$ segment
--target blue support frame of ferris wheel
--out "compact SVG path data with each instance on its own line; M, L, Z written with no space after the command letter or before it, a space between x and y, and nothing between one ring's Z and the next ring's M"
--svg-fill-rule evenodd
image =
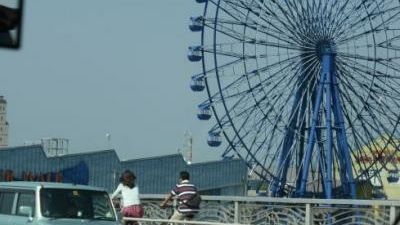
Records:
M273 197L279 197L284 195L285 188L284 184L286 183L287 172L289 168L289 163L291 160L292 155L291 154L290 149L292 146L294 140L296 127L298 126L298 118L303 118L306 109L303 103L300 109L297 104L293 104L290 117L290 122L286 129L286 133L283 144L282 149L279 155L278 159L282 169L278 171L276 177L272 178L271 187L271 192ZM301 81L306 80L307 71L303 65L300 76L298 77L298 81L299 87L295 94L294 103L300 102L302 97L303 92L306 87L306 83ZM298 130L304 131L304 129L300 129ZM300 113L300 117L298 116ZM302 155L302 153L299 154ZM300 165L300 163L297 164Z
M319 166L323 188L323 193L327 199L334 198L333 175L336 173L333 167L334 161L334 147L333 132L336 131L337 157L338 161L340 181L342 188L342 194L352 198L356 198L355 184L351 164L351 159L347 142L343 112L340 104L338 87L336 78L335 63L336 52L333 46L322 46L321 56L322 66L317 94L312 114L312 120L305 153L304 164L301 168L301 180L297 190L297 195L302 196L306 196L306 184L308 179L310 166L314 149L318 139L318 129L326 129L326 144L322 150L317 151ZM325 127L317 127L319 122L319 115L324 96L325 92ZM334 117L334 127L332 124L332 113ZM325 155L321 152L325 150ZM323 160L320 157L325 156Z

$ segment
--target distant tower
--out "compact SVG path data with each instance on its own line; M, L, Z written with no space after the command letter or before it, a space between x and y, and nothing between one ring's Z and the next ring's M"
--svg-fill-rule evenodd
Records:
M191 134L189 131L186 131L184 134L184 140L181 148L178 148L178 153L179 151L182 155L185 162L189 165L192 163L192 154L193 148L192 150L193 140Z
M7 102L3 96L0 96L0 147L7 147L8 145L8 131L9 125L6 119L6 108Z

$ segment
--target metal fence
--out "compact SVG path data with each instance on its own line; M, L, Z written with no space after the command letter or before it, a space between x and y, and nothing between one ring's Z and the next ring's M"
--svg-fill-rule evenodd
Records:
M377 225L392 225L398 215L400 208L400 201L382 200L356 200L338 199L332 200L320 199L253 197L213 196L202 196L201 210L192 221L179 222L182 224L206 224L210 225L225 224L233 224L288 225L292 224L295 225L301 224L310 225L330 224L334 225L343 224L353 224L362 225L366 224ZM173 208L161 209L159 204L165 196L163 195L141 195L143 205L145 208L145 217L139 221L143 225L168 224L167 219L172 214ZM179 224L176 220L174 224Z

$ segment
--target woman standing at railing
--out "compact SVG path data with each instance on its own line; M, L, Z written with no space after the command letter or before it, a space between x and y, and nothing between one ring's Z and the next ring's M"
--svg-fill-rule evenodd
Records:
M144 214L144 209L141 204L139 196L139 188L135 183L136 177L132 171L126 170L122 175L120 179L120 183L117 188L111 196L113 200L120 192L122 196L122 209L121 211L123 216L126 217L142 218ZM125 225L134 225L138 224L137 221L126 221Z

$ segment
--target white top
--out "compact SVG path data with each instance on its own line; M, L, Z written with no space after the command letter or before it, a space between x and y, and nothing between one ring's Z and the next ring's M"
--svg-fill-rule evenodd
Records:
M121 183L120 183L117 188L111 196L111 200L112 199L121 192L122 196L123 204L124 207L132 205L136 205L140 204L139 191L139 189L137 185L133 188L132 189L127 186L126 186Z

